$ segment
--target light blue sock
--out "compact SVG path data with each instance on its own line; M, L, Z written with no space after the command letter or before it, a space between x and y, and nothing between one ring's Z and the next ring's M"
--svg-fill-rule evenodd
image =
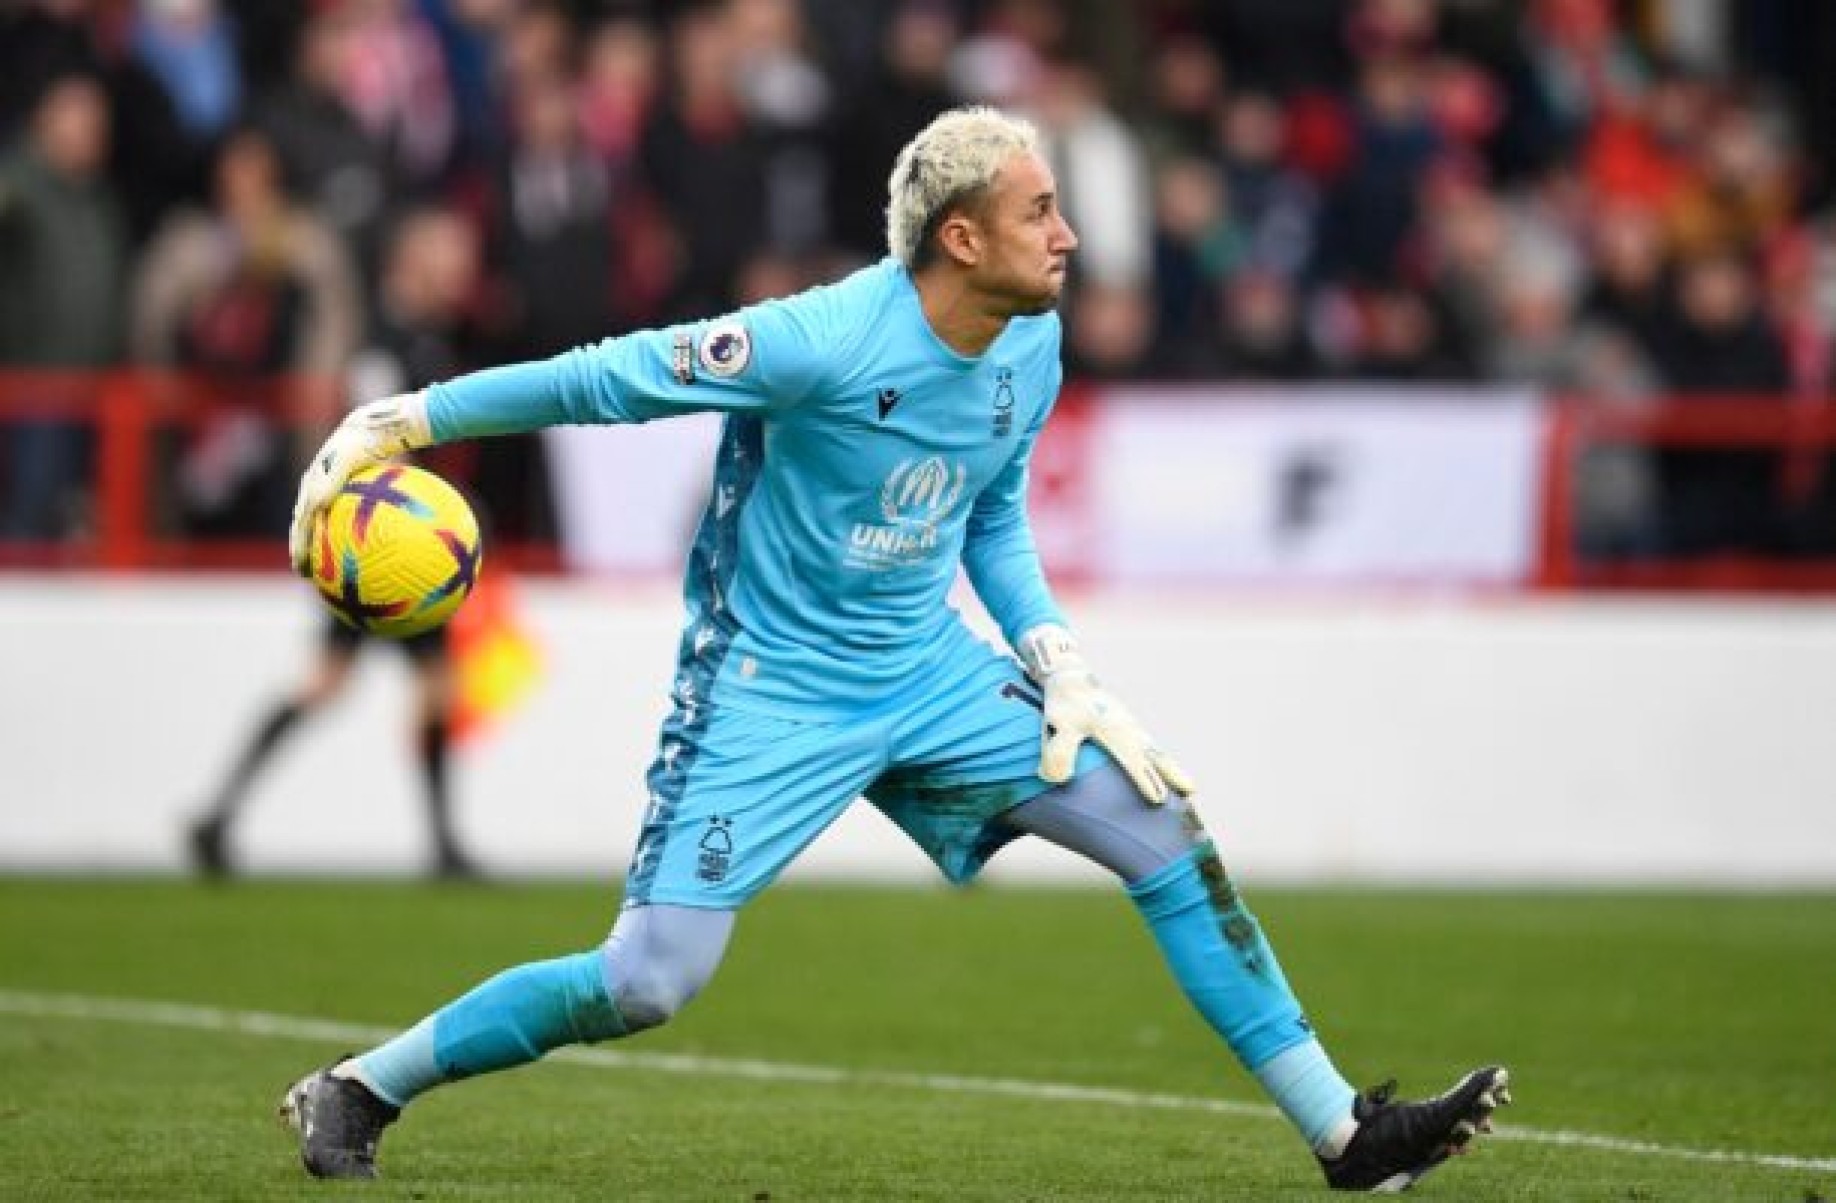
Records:
M1177 982L1208 1023L1222 1036L1242 1064L1253 1073L1313 1147L1330 1146L1348 1122L1355 1093L1327 1059L1302 1012L1259 925L1238 896L1209 840L1127 889L1147 921Z
M1338 1156L1357 1128L1351 1114L1356 1091L1340 1075L1317 1039L1310 1039L1286 1049L1252 1071L1259 1082L1316 1153L1330 1158Z
M443 1081L434 1054L434 1016L429 1015L407 1030L357 1058L355 1062L355 1073L373 1093L397 1107L405 1106L411 1099Z
M356 1072L376 1094L398 1107L440 1083L528 1063L561 1045L596 1041L623 1035L627 1028L608 991L602 950L516 967L495 976L406 1031L358 1058Z

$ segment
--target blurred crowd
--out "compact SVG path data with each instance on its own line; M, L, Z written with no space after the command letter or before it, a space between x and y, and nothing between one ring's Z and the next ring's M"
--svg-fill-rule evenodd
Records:
M0 370L146 364L200 371L223 386L208 422L164 433L158 526L194 536L268 534L282 528L304 434L238 398L237 382L290 377L295 409L326 425L349 404L491 362L539 356L640 326L709 314L834 276L883 254L884 181L897 148L943 107L978 100L1027 112L1042 129L1081 248L1065 309L1070 374L1089 380L1512 382L1629 405L1660 395L1829 397L1836 323L1836 225L1828 154L1836 110L1836 7L1819 0L746 0L634 3L538 0L15 0L0 7ZM1607 452L1592 457L1582 484L1590 537L1602 550L1784 549L1806 541L1781 512L1815 512L1826 472L1767 453ZM15 422L0 460L0 538L60 538L83 524L90 433L66 421ZM554 524L539 441L507 438L468 448L460 472L510 538L550 539ZM1663 493L1667 520L1651 525L1651 496Z

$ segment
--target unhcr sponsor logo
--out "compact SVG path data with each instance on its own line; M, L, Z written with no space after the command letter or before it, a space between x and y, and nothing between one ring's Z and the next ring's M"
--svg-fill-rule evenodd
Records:
M889 472L880 492L881 523L858 523L852 528L846 560L850 566L878 571L923 559L940 544L939 528L960 502L966 485L967 469L960 463L952 464L941 457L902 460Z

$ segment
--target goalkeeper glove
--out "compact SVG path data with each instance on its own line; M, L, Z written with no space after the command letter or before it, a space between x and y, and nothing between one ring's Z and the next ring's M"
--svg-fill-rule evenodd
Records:
M293 512L289 535L289 556L296 571L305 576L310 573L309 558L312 535L318 520L351 477L363 469L434 442L423 391L380 399L354 409L328 437L303 473Z
M1156 805L1166 802L1169 790L1185 798L1196 788L1184 770L1156 746L1131 713L1103 687L1088 666L1072 634L1061 626L1046 623L1027 632L1020 640L1019 652L1030 676L1044 688L1044 729L1039 774L1046 781L1060 784L1072 778L1079 746L1089 738L1105 749L1129 777L1147 802Z

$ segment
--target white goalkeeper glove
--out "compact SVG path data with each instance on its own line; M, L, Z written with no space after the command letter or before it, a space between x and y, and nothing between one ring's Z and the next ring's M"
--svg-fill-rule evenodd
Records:
M1196 786L1181 767L1157 747L1132 714L1102 686L1085 661L1071 632L1055 624L1046 624L1029 630L1020 640L1019 652L1028 672L1044 689L1044 728L1039 774L1046 782L1063 783L1072 777L1079 747L1087 738L1105 749L1130 778L1148 804L1163 804L1171 792L1190 797Z
M434 442L422 391L379 399L354 409L328 437L308 465L302 477L293 512L289 535L289 556L297 573L308 575L311 541L316 522L351 477L363 469Z

